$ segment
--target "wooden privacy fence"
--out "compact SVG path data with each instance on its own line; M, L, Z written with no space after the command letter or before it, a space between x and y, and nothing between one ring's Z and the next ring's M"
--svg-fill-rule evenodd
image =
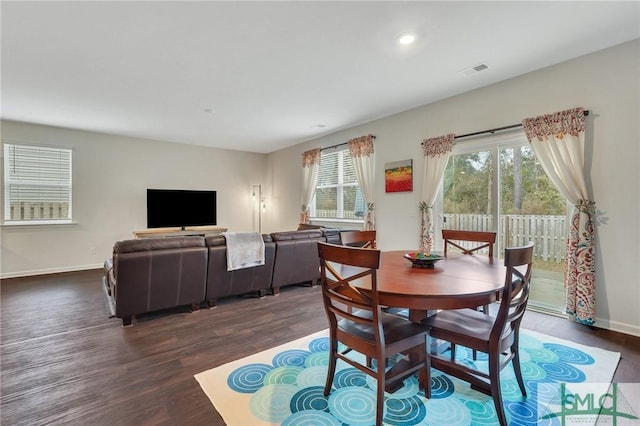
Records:
M23 220L46 219L67 219L69 214L68 203L51 202L17 202L10 205L10 220Z
M535 243L534 254L536 259L549 262L561 263L565 260L566 248L566 240L568 233L566 216L546 215L501 215L500 219L497 244L499 249L523 245L531 241ZM444 213L445 221L444 227L448 229L480 231L494 231L493 215L455 214Z
M313 215L314 218L333 218L333 219L337 218L337 210L330 210L316 209ZM363 212L358 212L354 211L344 210L341 219L350 219L359 220L357 219L363 220Z

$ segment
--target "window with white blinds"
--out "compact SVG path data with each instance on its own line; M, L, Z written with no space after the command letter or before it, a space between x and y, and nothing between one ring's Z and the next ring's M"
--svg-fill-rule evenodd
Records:
M4 143L4 222L7 224L24 222L29 223L58 223L71 221L72 169L72 151L69 149L20 144Z
M365 205L359 186L349 150L322 152L315 195L310 214L312 219L340 219L363 220Z

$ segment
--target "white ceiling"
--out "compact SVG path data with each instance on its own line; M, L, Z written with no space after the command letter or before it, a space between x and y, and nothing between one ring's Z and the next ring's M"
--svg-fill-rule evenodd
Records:
M271 152L300 142L481 87L640 37L640 2L479 2L390 2L368 1L337 2L155 1L83 1L57 2L1 1L1 118L144 138L263 153ZM402 32L414 32L418 38L412 46L399 46L395 38ZM472 76L464 76L461 71L484 62L490 68Z

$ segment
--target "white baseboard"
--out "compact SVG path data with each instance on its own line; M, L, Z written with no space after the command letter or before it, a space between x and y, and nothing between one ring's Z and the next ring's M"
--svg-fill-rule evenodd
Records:
M23 271L11 273L0 273L0 279L23 277L41 275L51 274L58 273L79 271L84 270L99 269L103 268L103 264L102 263L98 264L94 264L73 266L67 267L53 268L41 269L39 270Z
M634 325L596 317L596 320L593 326L594 327L613 331L640 337L640 325ZM566 314L559 312L554 308L539 304L537 305L529 305L527 309L538 312L563 318L567 318Z
M596 318L595 327L606 329L613 331L640 337L640 325L636 325L619 322L601 318Z

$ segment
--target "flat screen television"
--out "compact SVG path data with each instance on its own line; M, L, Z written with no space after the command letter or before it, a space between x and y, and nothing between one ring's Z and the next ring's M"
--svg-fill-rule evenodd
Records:
M172 227L180 227L183 229L188 226L217 225L217 208L216 191L208 190L184 190L162 189L147 189L147 228Z

